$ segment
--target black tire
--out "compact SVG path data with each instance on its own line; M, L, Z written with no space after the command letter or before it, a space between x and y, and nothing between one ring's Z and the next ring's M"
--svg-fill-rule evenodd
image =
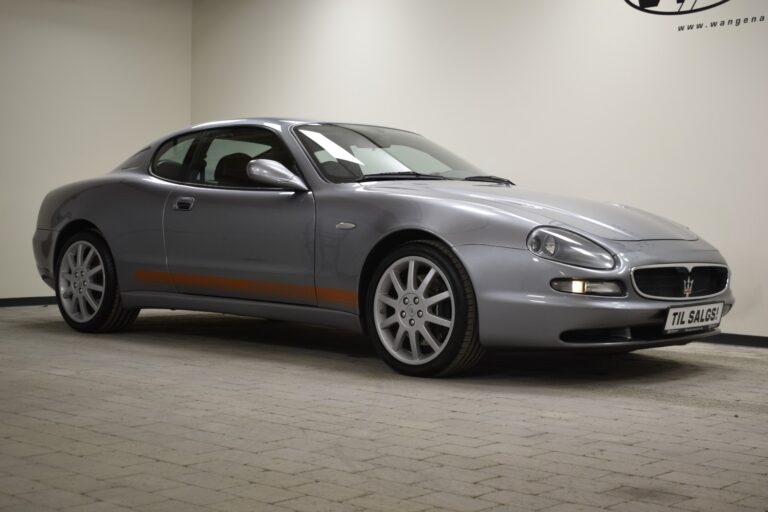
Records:
M405 375L423 377L439 377L453 375L469 370L479 361L485 352L479 341L476 300L470 279L463 265L452 251L441 243L426 240L409 242L395 249L381 261L373 274L367 290L365 304L365 314L367 331L380 357L392 368ZM377 286L383 274L393 263L407 256L415 256L427 259L441 270L454 291L455 311L453 329L442 350L434 359L423 364L410 364L400 361L387 350L379 336L375 323L374 302Z
M130 326L139 314L140 309L126 309L122 305L116 270L110 250L104 240L94 231L83 231L75 234L66 240L58 254L55 266L55 286L57 302L61 315L70 327L78 331L91 333L100 332L114 332L122 330ZM79 321L71 316L67 311L62 299L62 289L59 278L63 259L69 248L77 242L86 242L95 248L101 260L103 267L103 295L98 308L92 318L85 321Z

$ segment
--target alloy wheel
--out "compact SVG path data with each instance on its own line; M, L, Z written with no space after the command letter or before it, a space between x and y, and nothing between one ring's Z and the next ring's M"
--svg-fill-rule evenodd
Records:
M82 239L69 246L61 259L58 276L58 283L61 302L66 313L72 320L82 323L88 322L97 314L104 300L105 292L105 273L103 261L97 249L90 243Z
M455 306L454 293L443 271L434 263L428 259L418 256L407 256L394 262L383 272L376 287L374 301L374 323L379 337L385 349L398 360L409 365L420 365L425 364L437 357L445 348L450 337L455 323Z

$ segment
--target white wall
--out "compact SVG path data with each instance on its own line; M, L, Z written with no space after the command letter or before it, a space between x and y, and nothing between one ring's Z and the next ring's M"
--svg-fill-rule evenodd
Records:
M768 249L765 202L768 120L768 22L680 33L677 24L768 14L765 0L737 0L703 13L684 16L660 16L638 12L619 0L333 0L229 1L199 0L193 5L193 121L252 115L292 116L375 123L412 129L437 140L490 172L510 177L521 186L635 205L683 222L721 249L733 268L737 307L724 323L726 332L768 336L768 275L764 263Z
M0 298L50 295L51 291L39 278L32 258L31 241L41 200L49 190L68 182L104 174L151 140L190 123L191 22L191 3L186 0L0 0L0 207Z
M768 336L768 274L761 265L768 250L763 224L768 217L763 197L767 188L765 139L768 132L768 58L768 22L680 33L677 24L768 14L765 0L736 0L701 14L667 17L639 13L620 0L200 0L187 0L0 0L0 162L4 182L0 188L0 298L50 294L37 276L31 256L30 241L40 200L49 189L77 179L102 174L149 140L189 122L250 115L298 116L385 124L412 129L437 140L491 172L511 177L522 186L633 204L684 222L721 249L733 267L738 306L723 325L728 332Z

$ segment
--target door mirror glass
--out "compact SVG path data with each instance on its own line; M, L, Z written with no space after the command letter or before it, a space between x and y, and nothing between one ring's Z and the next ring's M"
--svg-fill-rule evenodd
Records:
M290 171L281 163L274 160L264 159L254 159L249 162L247 166L247 174L249 179L255 182L273 187L275 187L297 191L307 191L308 189L303 180Z

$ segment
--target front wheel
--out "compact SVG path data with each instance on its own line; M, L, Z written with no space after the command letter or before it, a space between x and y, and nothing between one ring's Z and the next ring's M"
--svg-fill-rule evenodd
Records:
M56 297L60 312L67 323L76 330L83 332L111 332L123 329L132 323L139 313L139 309L127 309L122 307L115 266L108 247L97 233L90 231L83 231L72 236L66 241L59 254L56 266Z
M443 376L462 372L474 366L484 353L477 332L477 312L475 298L468 274L454 253L442 244L430 241L406 243L385 257L375 272L368 291L366 303L367 328L379 353L386 363L399 372L414 376Z

